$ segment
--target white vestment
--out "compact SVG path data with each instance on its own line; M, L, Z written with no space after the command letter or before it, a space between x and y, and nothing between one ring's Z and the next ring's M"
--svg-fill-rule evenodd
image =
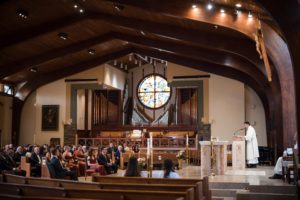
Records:
M258 159L259 155L258 146L255 129L251 126L250 125L247 129L246 136L245 135L246 145L247 152L246 155L246 159L248 164L258 164Z

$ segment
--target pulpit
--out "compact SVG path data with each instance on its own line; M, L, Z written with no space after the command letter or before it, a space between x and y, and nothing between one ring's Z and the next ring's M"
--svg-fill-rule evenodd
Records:
M244 136L235 136L233 137L232 146L232 169L235 170L244 170L245 168L245 140Z
M201 149L201 176L205 176L213 174L220 175L224 175L226 171L227 167L227 146L229 142L225 141L200 141Z

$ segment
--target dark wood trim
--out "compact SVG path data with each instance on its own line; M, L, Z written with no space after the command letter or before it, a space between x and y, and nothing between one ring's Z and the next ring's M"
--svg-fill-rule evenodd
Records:
M98 79L94 78L96 79L65 79L66 84L67 83L72 82L91 82L98 81Z
M89 94L89 90L87 89L85 89L85 113L84 118L85 116L84 121L84 125L86 132L88 129L88 119L89 115L88 108Z

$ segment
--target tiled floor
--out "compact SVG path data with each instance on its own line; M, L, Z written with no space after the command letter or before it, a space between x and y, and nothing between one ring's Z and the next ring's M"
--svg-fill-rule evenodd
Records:
M259 168L253 168L242 170L234 171L229 167L225 175L221 175L211 176L209 177L210 182L221 182L248 183L251 185L287 185L287 183L286 183L281 180L277 180L269 179L268 177L273 175L273 167L259 166L257 167ZM198 166L184 166L182 170L177 171L182 178L201 178L200 167ZM153 177L161 177L162 175L162 171L157 170L153 172ZM118 170L118 173L110 176L123 176L125 171L126 170ZM91 178L89 177L88 176L86 181L91 181ZM86 180L84 178L80 178L81 182ZM146 173L144 173L144 176L146 176Z

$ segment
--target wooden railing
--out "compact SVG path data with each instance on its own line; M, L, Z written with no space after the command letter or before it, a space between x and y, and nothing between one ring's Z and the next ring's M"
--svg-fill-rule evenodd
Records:
M111 143L113 143L117 145L126 143L128 147L130 147L134 144L138 144L141 150L142 149L147 147L147 138L129 139L131 138L102 138L98 137L100 138L78 138L78 144L82 145L98 147L99 146L107 146ZM182 149L186 148L186 139L184 138L176 138L166 137L164 138L153 138L153 148L158 149L173 149L175 150ZM197 149L198 144L197 143L197 137L195 138L189 138L189 149Z

